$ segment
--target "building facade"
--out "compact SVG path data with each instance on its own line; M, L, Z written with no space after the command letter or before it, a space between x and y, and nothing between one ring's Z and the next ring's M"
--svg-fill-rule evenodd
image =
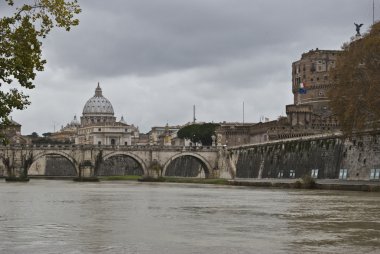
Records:
M189 141L186 141L177 137L177 132L183 127L187 125L182 126L180 125L174 126L170 126L167 124L164 126L156 126L152 127L148 134L147 134L149 138L149 144L151 145L176 146L181 146L188 145Z
M294 105L309 105L313 106L313 114L325 114L329 111L327 92L333 86L331 81L333 77L330 77L329 72L336 64L337 57L341 52L337 50L319 50L318 48L305 53L303 53L300 60L293 62L292 67L292 91L294 95Z
M9 123L4 129L0 129L0 143L2 142L4 137L4 139L5 143L13 145L18 144L27 144L31 142L28 138L21 135L21 124L18 123L11 118L10 117Z
M320 50L317 48L301 55L301 59L292 64L292 92L294 96L294 105L286 105L286 112L288 120L288 125L300 129L306 134L337 130L339 127L337 119L329 107L328 91L334 87L332 81L334 77L330 77L329 71L335 67L337 58L341 51L336 50Z

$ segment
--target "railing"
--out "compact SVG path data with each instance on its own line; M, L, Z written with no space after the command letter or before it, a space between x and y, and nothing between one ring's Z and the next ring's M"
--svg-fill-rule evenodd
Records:
M13 149L17 150L22 149L29 149L52 150L94 150L92 149L99 150L110 150L133 151L142 151L146 150L159 151L216 151L220 148L216 147L206 146L173 146L151 145L86 145L64 144L42 144L38 145L34 144L33 145L13 144L14 145L0 146L0 149Z
M343 136L342 132L337 131L336 132L328 133L317 134L308 136L304 136L289 138L285 139L271 140L263 142L251 144L239 145L240 146L227 147L227 150L237 150L241 149L267 145L278 144L289 142L298 141L303 141L314 140L327 139L342 138Z

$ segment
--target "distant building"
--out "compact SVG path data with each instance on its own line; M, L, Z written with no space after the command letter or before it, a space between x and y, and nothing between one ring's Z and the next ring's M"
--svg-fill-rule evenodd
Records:
M252 126L256 124L252 123L230 123L224 122L220 124L220 126L216 128L217 143L220 145L236 146L237 145L243 144L247 144L251 143L251 138L250 131Z
M74 116L73 120L64 127L62 126L61 130L57 132L52 133L49 137L51 140L68 143L75 143L75 139L77 135L78 129L80 126L80 122L78 121L76 116Z
M301 59L292 64L292 91L294 95L294 104L286 106L287 121L287 125L278 126L271 130L278 133L278 138L303 136L322 133L327 131L331 131L339 129L339 125L336 117L331 110L329 106L329 101L327 95L329 90L333 88L332 79L329 75L329 71L335 67L337 58L341 51L333 50L323 50L315 49L303 54Z
M135 144L139 137L139 129L133 125L128 125L125 121L123 117L121 117L120 121L116 121L112 104L108 99L103 96L99 83L95 91L95 95L87 101L83 109L80 126L78 127L77 134L75 138L75 144L82 144L105 145L131 145Z
M0 130L2 137L3 135L8 143L13 145L16 144L27 144L29 143L29 139L21 135L21 124L18 123L11 118L10 121L10 123L2 130Z
M184 126L179 125L175 126L169 126L167 123L166 126L158 126L152 127L150 132L148 134L149 138L149 142L151 145L178 146L182 146L186 143L183 139L179 139L177 136L177 132Z
M327 93L332 86L332 79L329 75L329 70L335 67L337 58L341 51L335 50L319 50L318 48L315 50L311 50L308 52L302 54L301 59L292 64L292 91L294 95L294 105L309 105L313 106L312 110L314 114L322 115L331 114L329 109Z

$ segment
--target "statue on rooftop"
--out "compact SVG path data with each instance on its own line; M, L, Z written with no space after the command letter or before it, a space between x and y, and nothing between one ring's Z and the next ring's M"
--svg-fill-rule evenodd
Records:
M358 24L354 23L354 24L356 27L356 32L357 32L356 36L361 36L360 31L361 26L363 26L363 24Z

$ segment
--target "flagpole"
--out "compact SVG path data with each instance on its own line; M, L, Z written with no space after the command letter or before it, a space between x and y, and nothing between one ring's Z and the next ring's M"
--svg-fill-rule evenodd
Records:
M375 0L373 0L373 26L375 22Z
M245 118L244 114L245 116L244 107L244 100L243 103L243 126L244 124L244 119L245 121L244 116Z

